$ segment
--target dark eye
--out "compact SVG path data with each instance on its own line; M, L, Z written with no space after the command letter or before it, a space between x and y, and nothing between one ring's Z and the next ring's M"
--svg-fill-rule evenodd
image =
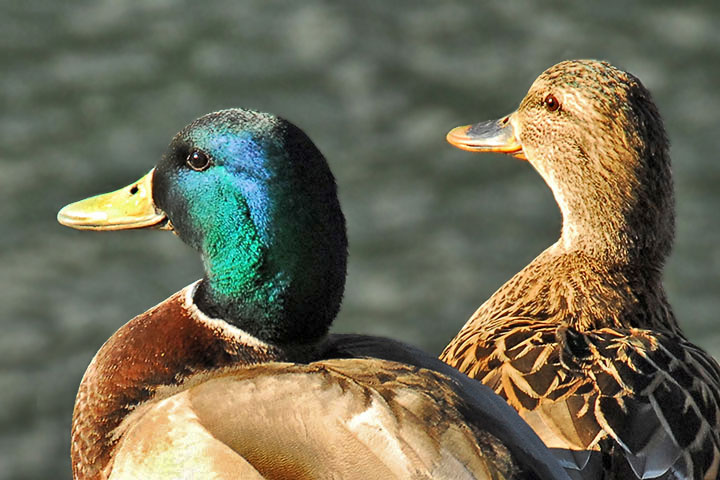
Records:
M545 98L543 102L548 111L552 112L556 111L560 108L560 104L556 97L552 94L548 94Z
M206 169L210 166L210 160L207 155L200 151L192 151L188 156L186 160L187 165L194 170L198 171L202 171Z

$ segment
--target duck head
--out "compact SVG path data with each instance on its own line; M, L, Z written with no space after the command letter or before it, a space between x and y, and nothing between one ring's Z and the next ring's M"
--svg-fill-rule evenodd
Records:
M323 156L307 136L293 124L272 115L240 109L230 109L202 116L178 133L155 168L139 181L115 192L90 198L67 206L58 213L59 222L76 229L107 230L150 228L170 229L202 256L205 274L194 294L194 301L204 314L224 320L269 343L280 344L314 341L324 336L339 309L346 275L347 244L344 218L340 208L334 179Z
M556 246L565 250L581 250L623 261L640 257L659 266L670 251L674 232L673 190L667 139L659 113L648 91L636 77L605 62L590 60L564 61L546 70L534 82L517 110L501 119L453 129L447 136L448 142L462 149L475 152L502 152L527 161L537 170L551 189L563 215L562 237Z

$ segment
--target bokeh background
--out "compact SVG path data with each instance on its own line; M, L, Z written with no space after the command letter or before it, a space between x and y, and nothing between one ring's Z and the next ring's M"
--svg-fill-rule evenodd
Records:
M655 95L671 138L677 194L678 228L676 247L666 269L667 290L689 338L720 356L720 89L720 3L709 2L681 5L671 1L536 2L386 1L239 1L201 2L102 0L56 2L30 0L0 3L0 307L0 479L70 478L69 431L75 392L85 368L100 345L118 326L201 276L200 259L172 235L162 232L83 233L59 226L54 216L65 203L132 183L153 166L174 133L202 113L238 105L280 114L302 127L326 155L336 175L349 229L351 259L345 304L334 329L394 336L438 353L480 303L559 236L560 218L550 192L528 164L500 156L474 156L447 146L443 137L452 126L498 117L514 109L537 74L565 58L601 57L639 76Z

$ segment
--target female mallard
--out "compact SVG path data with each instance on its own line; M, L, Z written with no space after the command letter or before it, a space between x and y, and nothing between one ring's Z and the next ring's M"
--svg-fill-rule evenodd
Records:
M548 183L563 214L562 237L504 285L477 310L439 358L496 390L512 405L579 478L609 478L717 479L720 474L720 367L708 354L686 340L668 304L661 280L663 263L671 248L674 231L673 194L668 144L659 114L647 90L636 77L599 61L567 61L549 68L534 83L516 111L502 119L454 129L447 136L449 142L467 151L503 152L528 161Z
M323 156L298 127L271 115L236 109L206 115L180 131L155 169L129 187L67 206L58 214L59 222L77 229L104 230L156 228L171 230L203 255L205 277L122 326L101 348L86 371L77 396L72 427L72 460L75 479L267 478L567 478L556 461L524 421L490 390L433 358L399 342L370 337L326 334L340 306L346 271L345 225L332 175Z

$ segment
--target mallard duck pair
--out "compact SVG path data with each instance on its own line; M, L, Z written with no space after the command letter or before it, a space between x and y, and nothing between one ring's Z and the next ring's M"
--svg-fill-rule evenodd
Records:
M528 161L549 185L563 215L561 238L505 284L480 307L441 354L441 359L494 389L514 407L548 446L554 449L575 478L602 478L719 479L720 475L720 368L713 358L685 338L673 314L662 285L662 269L674 236L674 206L668 142L660 117L647 89L633 76L601 61L569 61L555 65L539 76L516 111L501 119L453 129L446 139L464 150L479 152L503 152Z
M72 464L75 479L337 479L562 479L567 477L552 455L517 413L488 388L436 359L400 342L358 335L328 335L328 329L340 306L346 271L346 234L335 183L325 159L303 132L288 122L268 114L235 109L210 114L195 121L177 135L156 167L139 181L123 189L70 205L59 212L59 222L74 228L96 230L155 228L171 230L203 256L205 277L122 326L100 349L83 377L76 400L72 430Z
M77 228L108 229L152 227L170 229L203 254L205 277L121 328L100 350L81 383L73 424L73 466L76 478L175 478L179 476L293 478L363 477L380 478L561 478L564 474L516 413L479 386L404 344L370 337L325 335L339 306L345 272L345 235L332 177L322 156L300 130L270 115L234 110L203 117L178 134L158 167L141 181L110 196L83 201L60 212L61 222ZM455 129L447 138L459 147L476 151L501 151L529 161L551 186L564 217L562 238L511 280L478 310L440 358L490 386L508 401L555 452L572 475L579 478L718 478L718 414L720 373L714 360L684 339L668 305L661 284L661 269L673 238L673 204L666 136L651 97L637 79L600 61L563 62L540 75L517 112L499 121Z

